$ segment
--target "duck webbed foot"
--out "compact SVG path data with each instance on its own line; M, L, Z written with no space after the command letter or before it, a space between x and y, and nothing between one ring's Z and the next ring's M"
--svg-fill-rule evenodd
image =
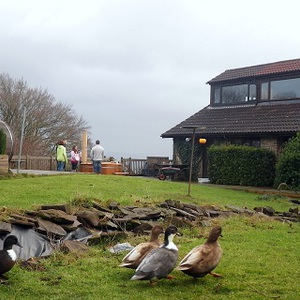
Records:
M8 277L4 275L0 275L0 284L7 284L8 282Z

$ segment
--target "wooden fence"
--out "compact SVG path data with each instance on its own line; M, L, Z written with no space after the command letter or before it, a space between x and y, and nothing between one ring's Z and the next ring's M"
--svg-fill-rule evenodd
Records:
M123 171L129 174L130 175L138 175L149 176L154 177L158 175L158 170L160 165L167 165L172 164L172 161L168 157L150 156L149 156L145 159L121 158L121 162L123 166Z
M31 156L27 155L25 156L21 156L20 163L20 169L29 170L48 170L52 171L56 170L56 166L57 166L55 157L53 156ZM10 162L10 168L14 169L18 168L19 158L18 156L13 156Z
M123 172L128 173L128 175L145 175L143 174L145 171L147 159L141 159L125 158L121 158L121 162L123 166Z
M128 158L121 158L121 161L124 174L133 175L155 176L157 173L157 167L155 167L156 164L171 163L168 157L148 157L145 159L135 159L130 157ZM55 156L31 156L27 155L25 156L21 156L20 163L20 169L27 170L46 170L55 171L57 166ZM19 158L18 156L13 156L10 162L10 169L18 169ZM69 161L65 170L71 170L71 165Z

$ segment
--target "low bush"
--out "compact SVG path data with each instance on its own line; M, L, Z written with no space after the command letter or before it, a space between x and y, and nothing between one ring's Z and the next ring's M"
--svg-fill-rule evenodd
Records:
M282 183L288 184L289 188L299 190L300 188L300 131L296 136L288 141L284 147L283 151L279 157L278 161L276 165L276 172L275 187Z
M217 184L237 185L254 186L264 186L268 187L274 185L275 173L275 154L271 150L246 146L236 146L231 145L227 146L212 146L208 149L209 173L210 182Z
M5 154L6 152L6 136L3 130L1 128L0 131L0 154Z

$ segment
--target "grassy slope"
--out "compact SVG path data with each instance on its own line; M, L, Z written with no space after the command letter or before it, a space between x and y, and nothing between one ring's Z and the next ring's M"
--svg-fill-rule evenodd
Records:
M260 217L241 216L224 219L214 219L210 225L219 224L223 226L223 237L220 241L225 254L216 271L224 276L219 279L209 276L195 280L176 270L171 273L177 278L173 280L161 280L156 286L149 286L147 282L129 281L134 271L117 267L124 254L115 255L108 252L104 245L90 246L89 251L78 257L74 254L65 254L57 253L49 259L43 259L39 263L45 270L31 271L16 267L8 273L10 280L8 285L0 285L1 299L92 299L175 299L297 299L299 292L298 281L300 273L299 251L300 225L279 222ZM0 206L30 208L38 204L63 203L78 198L95 198L105 201L115 200L123 204L160 202L170 198L201 204L225 205L230 204L242 207L271 206L278 210L288 210L292 205L285 199L277 199L259 200L257 195L213 187L208 185L192 185L191 197L187 197L187 183L178 183L144 178L86 175L77 175L51 176L5 180L0 180ZM190 229L183 227L183 237L176 237L180 259L194 246L204 242L203 238L198 239L199 232L205 236L209 230L209 226ZM148 238L143 236L135 238L129 237L128 241L134 245Z
M224 189L208 185L192 184L191 189L191 196L187 196L187 184L183 183L167 181L161 181L151 178L88 175L76 174L73 175L43 176L30 177L17 179L0 180L0 205L9 207L30 208L36 205L43 204L64 203L79 197L86 198L95 198L104 201L115 200L122 204L131 204L135 201L148 202L160 202L170 198L177 200L196 203L200 205L209 204L213 204L222 206L229 204L251 208L267 204L272 206L277 210L287 210L292 205L286 200L272 198L272 203L260 200L257 195L243 192Z

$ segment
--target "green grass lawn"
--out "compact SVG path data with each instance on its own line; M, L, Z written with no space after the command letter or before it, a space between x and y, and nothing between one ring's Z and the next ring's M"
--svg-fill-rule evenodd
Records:
M195 280L175 269L172 273L174 280L161 280L154 286L150 286L147 281L130 281L133 270L117 267L125 254L111 254L105 244L90 246L87 252L79 255L73 253L65 254L58 252L46 259L42 259L38 262L39 270L22 269L20 263L8 273L9 281L8 285L0 285L0 299L125 299L131 300L144 299L294 299L300 299L299 292L300 264L299 255L300 223L287 223L260 216L237 216L235 217L213 219L207 227L189 228L179 228L183 235L175 238L181 259L193 247L204 242L205 238L198 238L199 233L206 236L212 225L218 224L223 227L223 237L219 240L225 254L215 272L222 274L221 279L210 276ZM74 174L69 175L26 177L0 180L0 210L36 208L39 204L70 203L82 199L95 199L104 203L115 201L124 204L152 205L171 199L203 205L212 205L223 207L228 204L252 209L256 206L271 206L278 211L286 211L294 205L285 198L275 197L261 197L255 194L216 187L209 185L192 184L191 196L187 196L187 184L149 178L112 176L100 176L89 174ZM144 236L130 237L125 240L135 245L149 238Z

